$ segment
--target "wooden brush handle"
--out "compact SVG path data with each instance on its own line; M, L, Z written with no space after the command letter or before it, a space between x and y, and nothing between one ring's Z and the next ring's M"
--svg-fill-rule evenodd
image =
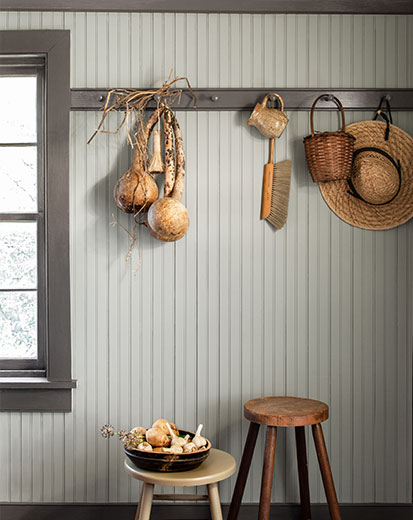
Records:
M274 146L275 138L270 138L270 148L269 159L268 164L273 164L273 160Z
M274 138L270 138L270 150L269 161L264 167L264 171L262 192L261 219L266 219L270 213L271 209L272 189L274 170L273 158L274 146Z

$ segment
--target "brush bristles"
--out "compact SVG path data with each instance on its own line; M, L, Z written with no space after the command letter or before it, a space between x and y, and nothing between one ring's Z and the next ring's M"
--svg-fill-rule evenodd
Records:
M284 225L286 221L288 213L288 206L290 189L291 169L291 163L290 159L285 161L281 162L274 165L274 174L272 188L271 209L270 213L266 219L269 222L278 229L281 229Z

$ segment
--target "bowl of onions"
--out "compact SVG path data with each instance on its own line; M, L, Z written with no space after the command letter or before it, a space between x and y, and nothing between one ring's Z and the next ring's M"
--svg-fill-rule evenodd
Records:
M171 472L188 471L196 468L205 461L210 452L211 446L210 441L201 435L202 425L199 425L195 433L184 430L177 430L175 424L164 419L157 419L149 430L139 426L128 432L116 432L112 429L108 436L103 433L105 427L102 428L102 435L106 437L114 435L119 435L123 441L123 449L128 458L139 468L150 471Z

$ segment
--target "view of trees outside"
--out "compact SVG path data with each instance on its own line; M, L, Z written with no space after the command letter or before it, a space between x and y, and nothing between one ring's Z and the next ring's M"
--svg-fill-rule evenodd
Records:
M37 280L36 257L37 252L36 235L36 222L0 222L0 290L0 320L1 342L1 357L37 357L37 307L36 288ZM10 289L27 289L23 292L17 291L10 291Z
M0 149L0 213L26 213L28 212L33 213L37 212L37 147L11 147L9 148L1 146Z
M1 358L37 358L37 293L35 292L0 292L0 319L1 341Z
M36 142L36 115L37 111L36 94L37 89L36 84L37 80L35 76L28 76L12 77L2 76L0 79L0 111L2 124L0 126L0 143L32 143Z
M37 223L33 221L16 221L4 214L25 213L37 213L37 159L36 134L36 77L0 77L0 111L2 123L0 127L0 304L0 358L37 358Z

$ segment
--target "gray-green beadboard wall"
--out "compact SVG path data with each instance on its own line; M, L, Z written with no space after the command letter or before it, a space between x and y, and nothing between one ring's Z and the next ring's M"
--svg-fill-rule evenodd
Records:
M285 229L276 232L258 220L263 163L267 160L267 142L247 124L247 112L178 113L186 143L187 181L184 198L192 221L186 238L174 244L155 242L142 228L132 262L124 263L129 241L124 230L110 224L115 220L130 228L130 218L117 212L111 193L117 177L128 168L129 154L124 140L100 134L89 147L86 142L98 122L98 113L71 114L71 257L73 376L78 380L71 413L0 413L0 502L136 502L137 487L123 471L119 442L100 438L99 427L108 421L122 428L149 424L161 415L190 430L203 421L206 436L239 459L248 426L242 418L242 403L253 396L283 394L307 396L329 402L332 417L324 427L339 499L344 502L411 502L412 474L412 320L413 221L389 232L363 231L346 225L328 210L306 170L301 138L309 132L309 113L291 111L288 129L276 146L277 159L292 158L293 170L289 216ZM147 87L161 84L172 68L199 87L413 87L413 16L42 13L1 13L0 29L70 29L72 41L71 87ZM277 446L275 502L298 502L294 436L281 432ZM261 435L245 495L246 502L258 502L263 439ZM309 448L311 495L315 503L325 501L312 444ZM324 113L317 118L317 129L336 128L336 113ZM413 134L413 114L395 113L396 123ZM221 484L222 502L229 502L234 479ZM371 118L372 112L346 113L348 122Z

